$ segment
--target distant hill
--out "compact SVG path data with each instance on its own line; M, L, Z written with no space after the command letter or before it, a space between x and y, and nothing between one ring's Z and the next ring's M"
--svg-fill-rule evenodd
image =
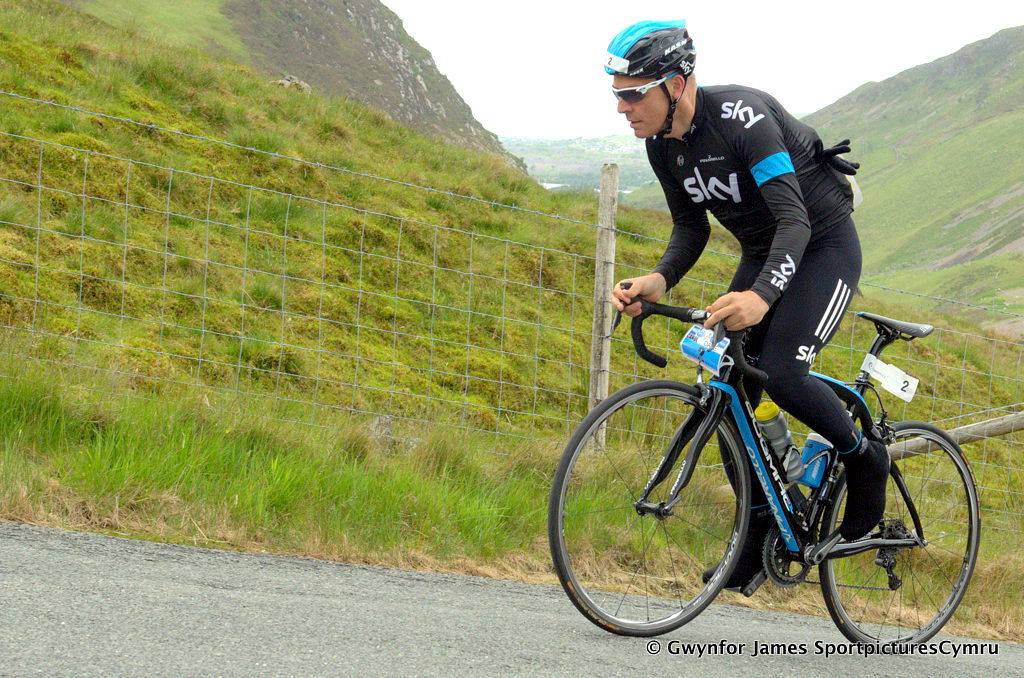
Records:
M116 26L126 26L164 40L211 48L277 78L290 74L329 94L342 94L383 110L395 121L463 146L505 155L499 140L474 118L471 110L446 77L440 73L430 53L407 34L399 17L377 0L190 0L182 3L169 0L61 0Z
M631 135L616 135L606 137L553 140L501 137L502 144L509 152L523 160L531 176L555 189L596 189L600 184L601 167L608 162L619 165L619 184L622 203L639 208L666 211L663 193L648 162L643 141Z
M1024 26L1005 30L936 61L903 72L880 83L870 83L806 118L829 141L851 136L857 159L863 164L858 178L865 192L865 202L855 217L863 235L866 271L874 280L922 293L981 303L1018 312L1024 311L1024 158L1021 148L1024 143Z
M581 138L558 140L530 139L514 137L501 137L502 144L512 153L520 157L526 162L529 173L540 181L580 188L595 188L599 186L601 166L606 163L615 163L619 165L620 177L620 187L634 188L657 180L647 161L644 142L630 135L595 138Z

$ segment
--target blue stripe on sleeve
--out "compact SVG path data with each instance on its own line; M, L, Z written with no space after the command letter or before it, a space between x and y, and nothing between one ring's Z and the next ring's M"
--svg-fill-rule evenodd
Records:
M752 167L751 171L756 183L759 187L771 179L786 173L796 173L791 158L788 152L779 152L763 159Z

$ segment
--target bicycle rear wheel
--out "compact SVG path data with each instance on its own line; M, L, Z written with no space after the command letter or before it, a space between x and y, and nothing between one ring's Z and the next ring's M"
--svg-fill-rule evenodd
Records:
M896 549L879 549L844 558L827 560L820 566L822 590L827 609L840 631L851 641L865 643L920 643L934 636L952 616L966 592L976 562L980 536L979 505L973 476L960 448L943 430L924 422L908 421L895 424L895 442L888 447L904 478L921 523L927 545ZM882 530L885 536L901 537L918 534L905 501L895 484L890 478ZM823 519L822 535L831 533L840 521L845 507L845 473L833 494L837 501Z
M701 454L689 484L683 489L671 515L661 519L649 514L640 515L634 506L666 453L671 438L699 403L696 388L672 381L658 380L636 384L614 393L591 411L573 434L558 465L549 502L548 529L554 565L562 586L576 607L594 624L620 635L649 636L672 631L697 616L714 598L733 572L747 526L750 501L749 475L742 441L727 416ZM654 503L667 500L683 459L681 454L671 474L647 498ZM707 583L701 581L704 570L724 560ZM726 465L735 471L731 482L726 472Z

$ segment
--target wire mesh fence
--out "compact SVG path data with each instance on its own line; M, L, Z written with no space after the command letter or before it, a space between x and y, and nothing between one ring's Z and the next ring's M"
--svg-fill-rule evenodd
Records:
M5 242L0 258L8 282L1 295L5 326L32 338L37 357L75 368L119 377L109 383L139 394L158 393L162 385L193 385L246 399L231 399L288 421L335 426L341 416L384 415L416 427L429 423L503 436L526 437L539 430L565 430L571 413L584 410L590 290L594 258L184 171L25 137L1 136L6 168L34 167L34 173L8 171L1 177Z
M158 398L170 389L200 389L215 407L303 425L326 427L372 424L377 433L399 439L416 437L428 428L450 428L484 451L507 453L523 441L564 441L588 409L595 261L593 251L569 251L262 186L34 138L0 132L0 316L7 335L3 350L13 361L29 357L85 375L92 389L124 396ZM892 347L884 358L920 380L916 398L907 404L885 395L893 419L918 418L950 429L1020 411L1022 343L941 327L928 338ZM1013 431L965 444L981 490L987 531L1006 542L1019 543L1022 517L1021 432ZM818 357L815 370L852 381L874 334L873 325L850 314L833 343ZM690 378L692 371L679 359L662 371L637 360L625 331L614 338L609 371L611 391L646 377ZM721 283L686 278L668 302L704 306L725 289ZM671 354L686 328L649 321L648 344L659 353ZM877 297L899 309L899 293L867 287L871 299L856 297L852 309L878 311ZM616 261L617 279L647 272L650 261ZM531 214L551 229L581 226L553 215ZM665 242L630 233L650 246L653 259ZM492 210L520 210L492 204Z

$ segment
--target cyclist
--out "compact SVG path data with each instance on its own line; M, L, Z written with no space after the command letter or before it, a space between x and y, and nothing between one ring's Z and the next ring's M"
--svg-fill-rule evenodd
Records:
M709 306L708 328L721 320L730 331L749 327L747 351L769 378L764 388L775 403L834 444L847 471L848 500L840 531L848 542L867 534L883 517L889 458L884 446L861 435L838 396L808 373L814 358L835 333L859 281L862 253L852 217L852 189L844 174L853 174L858 166L837 156L850 150L846 142L825 150L814 129L796 120L772 96L752 88L733 85L698 87L694 73L695 51L684 21L643 21L627 27L611 41L605 63L619 107L637 137L645 139L649 161L662 186L674 223L666 251L652 273L629 279L629 290L617 284L611 293L614 306L631 317L641 312L637 297L656 302L695 264L710 237L708 211L739 240L742 256L727 292ZM733 589L746 587L762 569L761 547L773 522L762 488L755 482L750 527L739 564L726 586ZM761 391L748 389L755 404Z

